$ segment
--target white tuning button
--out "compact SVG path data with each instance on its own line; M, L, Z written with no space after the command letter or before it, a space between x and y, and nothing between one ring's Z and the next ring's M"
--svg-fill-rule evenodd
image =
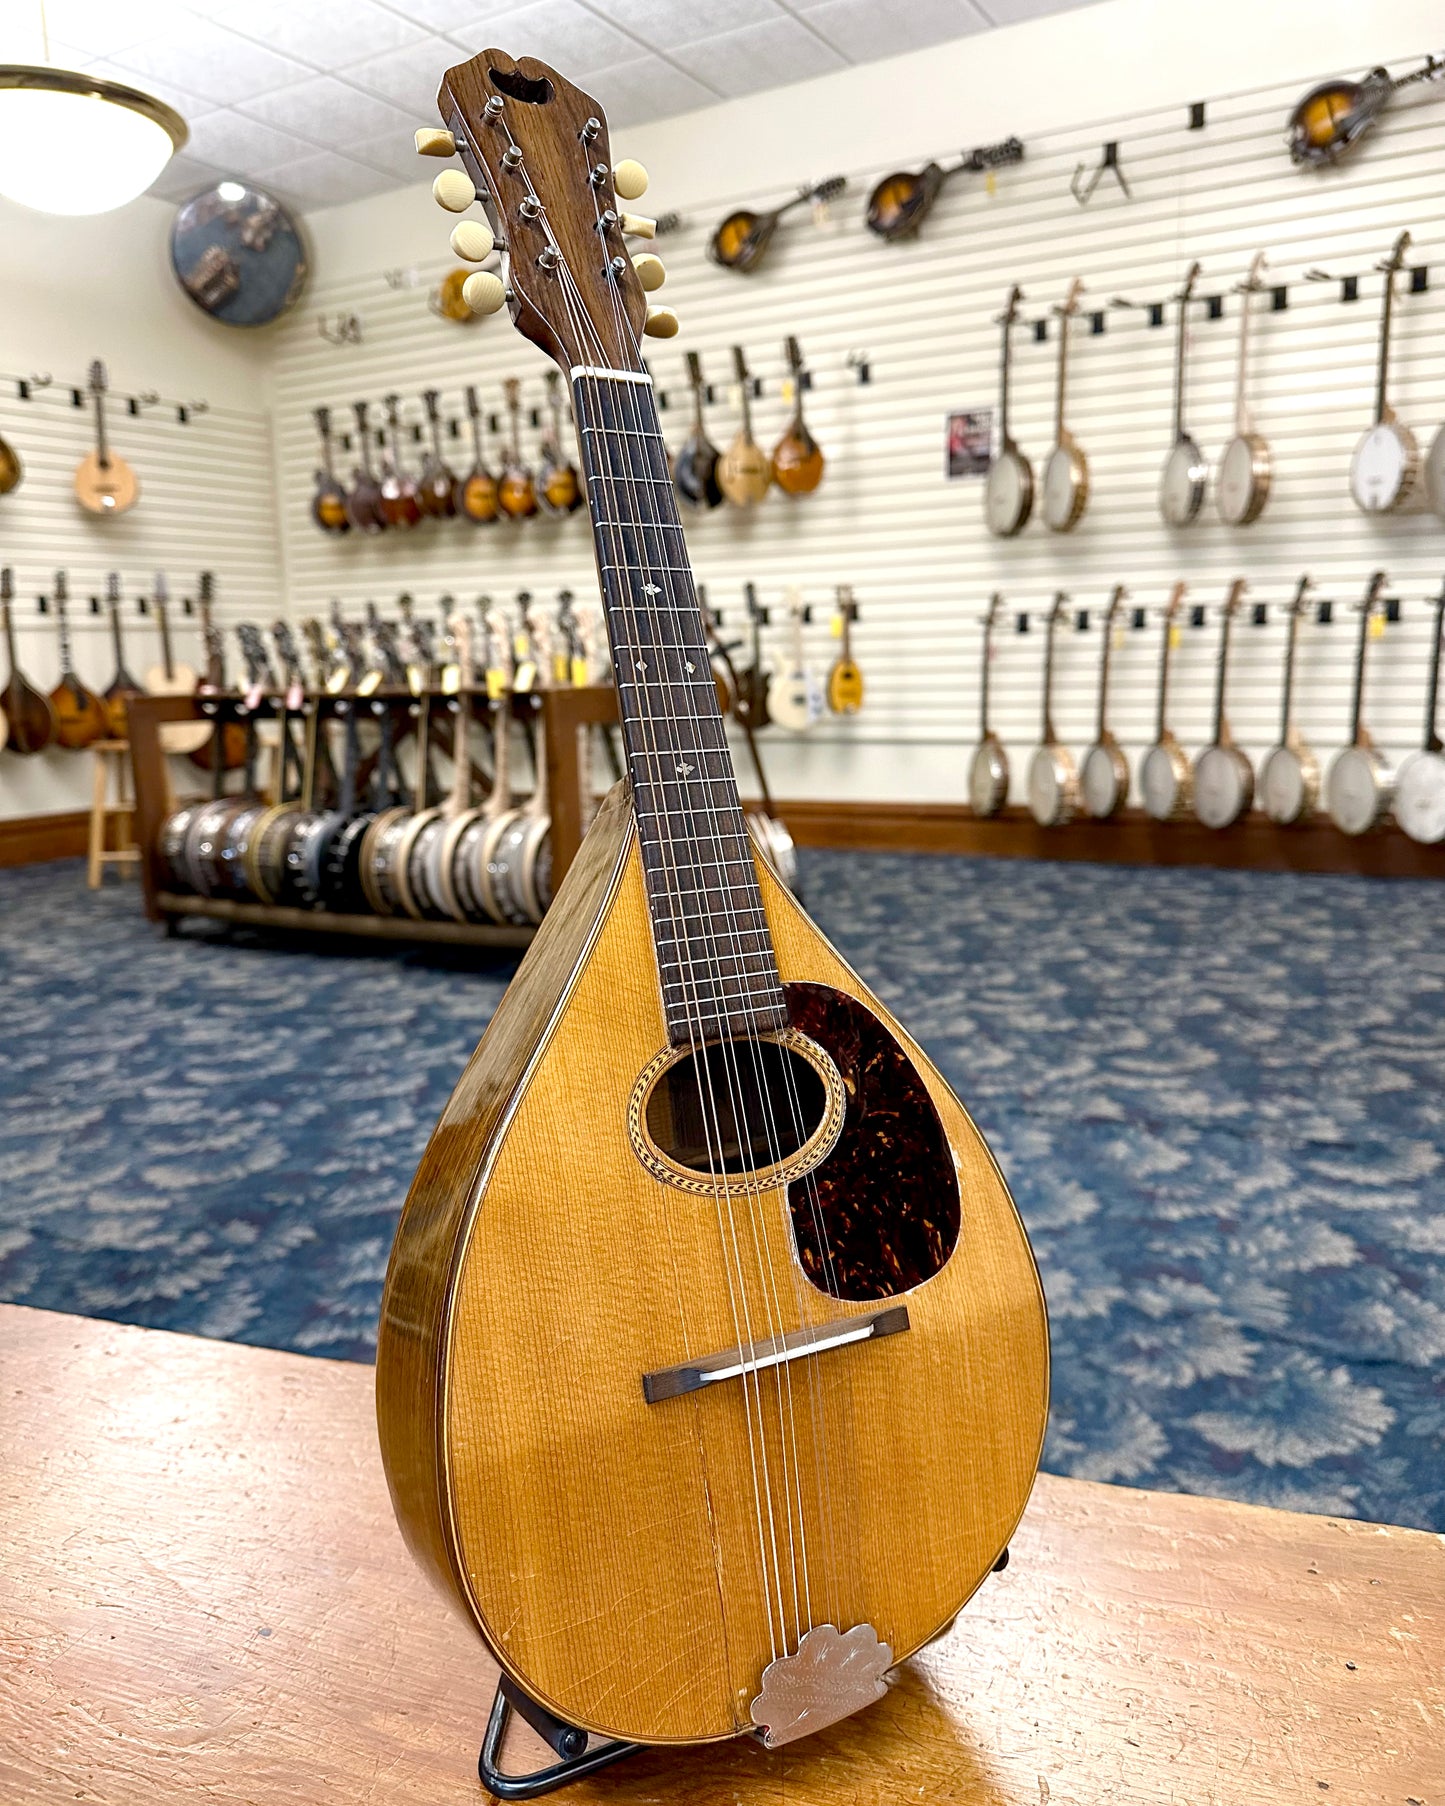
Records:
M450 246L455 255L466 262L480 263L491 253L495 242L493 232L485 222L463 221L454 227L450 235Z
M615 166L613 172L613 183L617 195L626 200L637 200L646 192L649 180L647 171L639 162L625 158Z
M672 309L664 306L654 306L648 308L643 330L647 335L662 338L670 338L676 336L680 327L678 316Z
M417 128L415 135L416 152L421 156L448 157L456 154L456 144L454 134L448 130L431 127Z
M643 253L633 257L632 262L641 286L646 292L652 292L663 286L666 274L662 260L652 253Z
M458 213L465 211L476 200L476 190L468 176L461 170L449 169L439 173L432 185L433 196L439 205L447 211Z
M655 238L656 232L656 220L623 212L619 220L619 225L623 234L648 240Z
M462 286L462 298L473 314L485 315L495 313L503 306L506 296L505 286L500 278L492 272L477 271L468 276Z

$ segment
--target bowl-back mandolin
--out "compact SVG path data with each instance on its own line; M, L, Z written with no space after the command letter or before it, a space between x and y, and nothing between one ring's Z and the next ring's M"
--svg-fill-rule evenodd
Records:
M1029 1497L1046 1422L1048 1353L1043 1296L1021 1223L983 1139L937 1070L790 897L747 827L709 666L707 642L639 343L648 304L621 237L603 109L544 63L490 49L444 75L440 116L507 252L513 320L569 378L629 770L603 806L427 1147L404 1209L387 1276L377 1358L378 1425L395 1510L410 1547L475 1628L516 1688L587 1732L663 1745L753 1735L777 1748L884 1696L887 1672L945 1628L998 1562Z
M704 415L704 382L699 355L688 351L686 358L693 409L692 431L675 460L674 480L681 497L695 508L715 508L724 498L718 475L721 455L707 433Z

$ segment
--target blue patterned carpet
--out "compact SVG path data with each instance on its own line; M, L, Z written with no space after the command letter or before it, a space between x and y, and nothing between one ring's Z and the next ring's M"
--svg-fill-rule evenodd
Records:
M812 853L804 858L809 896L826 931L935 1056L976 1116L1011 1180L1041 1262L1053 1317L1056 1399L1045 1464L1056 1471L1445 1530L1445 946L1438 887L1350 879ZM133 886L87 894L78 864L0 873L0 1299L347 1358L368 1359L393 1220L426 1137L512 970L459 955L340 951L201 935L167 943L141 921Z

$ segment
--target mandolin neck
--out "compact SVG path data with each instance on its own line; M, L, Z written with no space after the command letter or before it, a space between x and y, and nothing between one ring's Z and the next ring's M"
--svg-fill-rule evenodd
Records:
M675 1044L695 1044L704 1037L782 1027L787 1015L710 664L705 628L669 476L652 384L642 373L576 374L574 401L663 999L670 1037Z

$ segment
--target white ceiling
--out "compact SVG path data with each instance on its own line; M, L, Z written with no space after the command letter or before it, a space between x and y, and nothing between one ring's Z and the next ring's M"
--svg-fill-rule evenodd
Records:
M419 179L411 138L415 125L434 122L437 84L445 68L492 44L553 63L599 98L614 125L648 120L1089 2L1085 0L521 0L187 0L44 0L52 60L144 87L177 107L188 121L192 139L151 190L165 199L182 200L222 175L248 177L308 210L354 200ZM8 41L37 0L0 0L0 56L25 56Z

